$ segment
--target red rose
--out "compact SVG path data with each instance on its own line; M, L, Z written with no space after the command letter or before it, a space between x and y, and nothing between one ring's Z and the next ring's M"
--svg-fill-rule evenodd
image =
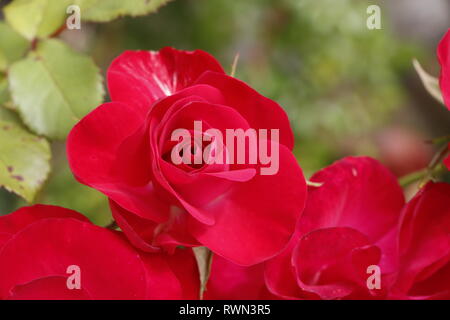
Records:
M220 65L213 57L202 51L189 52L166 48L159 52L127 51L114 61L108 71L108 84L112 102L101 105L78 123L68 137L68 157L73 173L79 181L101 191L109 197L113 214L118 224L135 246L146 251L156 251L163 247L171 250L178 245L189 246L206 246L216 253L241 265L252 265L272 257L285 247L294 232L295 224L303 209L306 193L305 180L293 154L293 134L286 114L277 103L262 96L242 82L226 75ZM202 145L206 140L196 141L195 136L204 139L210 128L225 136L227 129L279 130L279 141L266 135L266 150L278 150L278 173L270 175L261 174L267 166L260 158L257 163L223 164L204 162L192 164L178 163L173 160L174 143L171 134L179 128L194 134L192 153L198 149L221 146L218 142ZM247 147L248 159L256 155L252 145ZM195 126L195 121L202 121L202 130Z
M439 61L441 65L441 70L439 82L443 97L446 105L450 110L450 29L449 29L439 44L437 53Z
M11 214L0 217L0 299L182 299L194 299L198 292L198 276L195 260L191 250L179 250L173 255L139 253L131 246L121 232L112 231L91 224L83 215L67 209L51 206L37 205L32 207L25 207Z
M289 299L317 299L370 298L383 296L389 284L388 277L396 271L395 239L399 215L404 203L403 193L394 176L375 160L364 157L348 157L316 173L310 180L323 184L321 187L310 187L306 207L297 227L297 232L287 248L281 255L266 263L266 283L271 291L281 297ZM375 272L374 268L379 267L383 277L382 288L368 288L367 280Z
M399 239L399 270L396 283L392 290L392 297L404 299L450 299L450 184L430 182L423 188L419 192L404 208L401 217Z

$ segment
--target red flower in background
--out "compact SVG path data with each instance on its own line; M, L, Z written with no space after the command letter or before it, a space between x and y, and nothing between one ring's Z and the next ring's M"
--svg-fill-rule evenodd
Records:
M139 253L131 246L121 232L112 231L93 225L82 214L60 207L38 205L31 207L25 207L11 214L0 217L0 299L159 299L196 299L198 292L198 275L195 260L191 250L179 250L173 255ZM71 274L67 272L69 266L76 266L79 270L79 288L68 289L67 281Z
M405 207L402 213L399 232L399 270L396 283L392 290L392 298L409 299L450 299L450 185L445 183L437 183L429 182Z
M321 183L321 187L310 187L306 207L297 225L296 233L285 250L278 256L262 264L250 267L240 267L222 258L215 258L212 265L210 282L205 296L209 298L226 299L238 299L242 298L257 299L265 298L292 299L331 299L384 298L397 269L396 238L398 221L404 202L403 193L394 176L377 161L366 157L350 157L339 161L317 173L310 179L314 182ZM368 267L377 264L381 269L383 278L381 290L371 290L367 289Z
M266 280L268 288L275 294L286 299L319 298L326 299L361 298L382 297L386 290L369 290L367 286L368 266L379 265L383 275L383 286L386 287L385 279L396 270L395 238L399 215L404 202L403 193L394 176L375 160L363 157L355 158L350 157L339 161L317 173L310 180L323 184L319 187L311 187L306 207L297 227L297 232L287 249L281 255L266 263Z
M210 281L206 297L220 299L271 299L275 298L292 299L450 299L450 184L430 182L405 206L402 191L391 174L375 160L368 158L345 158L314 175L311 180L323 184L319 187L311 187L305 210L297 226L297 232L287 248L278 256L262 264L246 268L237 266L221 258L213 261ZM368 288L367 281L373 273L368 267L373 265L379 267L381 272L380 289Z
M306 184L301 170L291 151L293 147L293 134L286 114L278 104L262 96L242 82L224 74L223 69L213 57L202 51L189 52L166 48L159 52L127 51L114 61L108 71L108 84L112 102L101 105L78 123L68 137L68 155L71 168L78 181L101 191L109 197L114 218L133 244L143 250L153 252L162 247L171 250L178 245L191 246L204 245L216 253L241 265L252 265L273 257L285 247L292 235L304 205L306 194ZM273 176L256 174L261 165L203 164L199 166L177 165L170 160L170 135L174 129L183 128L193 131L192 124L196 120L224 132L227 128L279 129L279 172Z
M450 29L449 29L439 44L437 53L439 61L441 65L441 70L440 77L439 81L442 93L446 105L450 110Z

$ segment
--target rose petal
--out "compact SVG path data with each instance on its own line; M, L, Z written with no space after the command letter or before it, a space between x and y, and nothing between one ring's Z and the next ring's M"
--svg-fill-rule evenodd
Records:
M27 226L41 219L54 218L71 218L86 222L90 222L87 218L81 214L75 211L56 206L44 205L38 205L40 204L28 207L23 207L10 214L0 216L0 247L15 234Z
M407 204L402 213L399 238L400 264L400 270L397 283L395 289L406 294L414 286L415 282L425 281L429 277L450 262L450 184L430 182ZM417 289L414 294L419 294Z
M144 217L151 217L159 222L167 219L168 206L160 201L151 201L152 197L157 198L151 183L139 186L125 184L125 176L116 174L115 168L121 144L131 135L140 130L144 121L143 117L132 108L127 105L115 102L101 105L81 120L72 130L68 138L67 149L69 164L77 180L102 192L125 208ZM141 181L150 181L150 170L149 166L140 166ZM130 167L133 164L122 164Z
M69 290L67 287L67 277L61 276L48 276L50 277L41 278L22 285L17 285L11 290L11 294L6 298L9 300L90 300L91 298L89 294L82 288Z
M449 286L450 280L450 262L447 262L444 266L433 273L428 277L422 281L415 283L413 287L409 291L410 298L421 297L425 299L429 299L450 300L450 290Z
M144 118L130 106L121 103L114 102L103 104L95 109L74 126L68 137L67 146L68 159L71 168L76 178L81 182L88 185L101 184L105 184L113 182L115 177L111 177L110 172L118 149L122 142L129 136L138 130L142 125Z
M173 94L180 90L193 84L205 71L224 72L217 60L209 54L201 50L189 51L182 51L167 47L158 52L150 51L126 51L114 60L108 70L108 86L112 101L126 102L141 112L146 113L154 102L160 99Z
M349 228L327 228L314 231L304 236L300 241L295 249L292 257L292 261L296 269L299 283L301 287L319 295L324 299L330 299L343 298L358 291L368 291L366 285L367 268L372 265L377 265L380 257L380 250L376 247L370 245L367 238L361 233L356 230ZM368 292L365 295L369 296Z

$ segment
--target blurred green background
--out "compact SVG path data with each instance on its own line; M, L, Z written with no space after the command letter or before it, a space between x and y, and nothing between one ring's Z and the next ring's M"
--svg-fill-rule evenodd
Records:
M307 177L345 155L368 155L378 158L400 176L422 168L428 163L436 148L424 141L448 134L450 126L450 113L427 94L412 66L412 60L415 56L428 72L437 76L440 69L435 56L437 43L450 25L450 1L444 0L367 1L359 0L174 0L154 14L136 18L124 18L105 24L82 24L81 30L66 30L60 36L75 49L92 55L104 74L112 59L127 49L157 50L166 45L188 50L203 49L217 57L226 70L230 70L235 54L240 53L236 76L245 81L264 95L277 101L288 112L296 138L295 153ZM52 174L34 202L59 205L83 212L97 224L106 224L111 220L105 197L96 191L77 183L68 168L64 142L53 142ZM382 11L382 30L369 30L366 26L368 4L379 4ZM7 213L26 203L14 195L0 189L0 213Z

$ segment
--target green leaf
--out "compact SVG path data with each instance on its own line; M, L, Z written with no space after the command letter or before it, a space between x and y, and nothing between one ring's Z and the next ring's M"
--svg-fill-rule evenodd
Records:
M1 105L8 101L10 98L8 90L8 85L6 77L4 75L0 74L0 105Z
M119 17L128 15L133 16L145 15L156 11L160 7L171 1L169 0L129 0L125 1L121 0L78 0L77 3L81 9L81 19L86 21L101 22L105 22L110 21Z
M7 66L13 62L21 58L25 53L29 46L29 42L24 38L14 31L11 27L4 23L0 21L0 71L6 70Z
M9 24L18 32L28 39L31 40L37 37L42 38L48 37L60 28L66 21L69 16L66 12L69 5L78 5L81 10L81 19L85 21L100 22L107 22L122 16L136 16L148 14L154 12L160 7L171 0L65 0L15 0L4 8L5 17Z
M5 16L8 23L18 32L26 38L31 40L37 37L40 38L45 38L52 34L57 30L65 23L67 7L75 1L71 0L15 0L3 8Z
M425 88L431 96L444 105L444 102L442 94L440 88L438 79L428 74L422 67L419 62L415 59L414 58L413 63L414 67L420 78Z
M104 93L101 74L91 58L75 52L59 40L51 39L39 42L36 51L31 52L27 58L13 64L10 68L8 76L12 98L23 120L32 130L41 135L56 139L64 139L75 123L102 102Z
M4 54L0 51L0 71L2 71L6 70L8 63L8 62Z
M6 109L0 108L0 187L4 187L9 191L13 192L24 198L27 202L32 202L37 192L41 187L48 175L50 170L50 148L49 144L44 138L33 135L20 125L14 114Z

